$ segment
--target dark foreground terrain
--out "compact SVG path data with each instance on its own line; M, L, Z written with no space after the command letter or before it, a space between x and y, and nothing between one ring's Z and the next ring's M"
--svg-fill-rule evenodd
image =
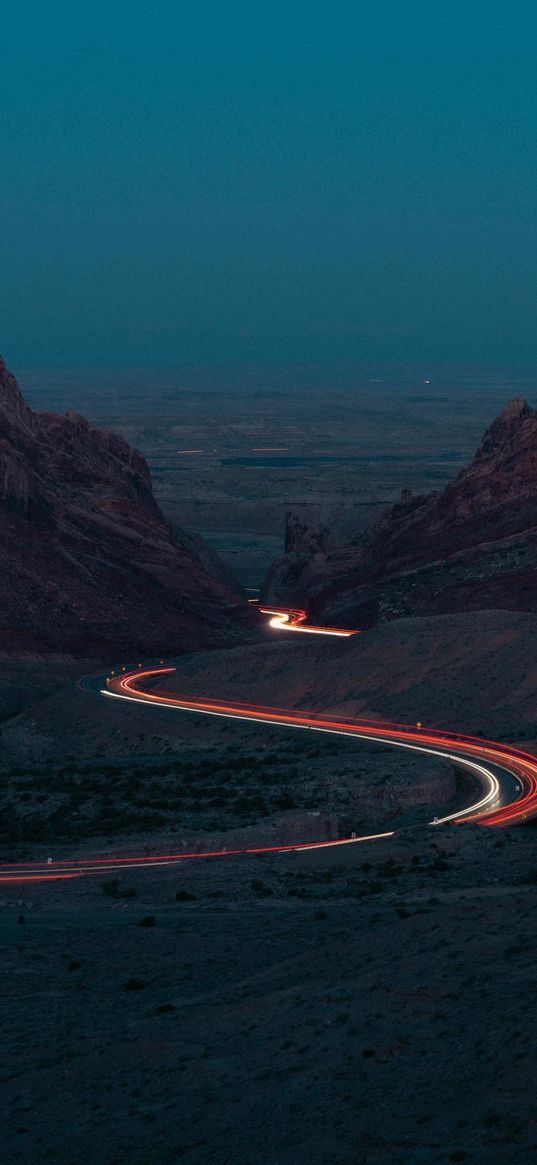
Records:
M509 832L454 826L437 831L412 829L397 840L284 857L196 861L168 871L128 872L121 881L99 879L3 890L1 922L5 1045L2 1063L6 1160L23 1163L50 1161L58 1165L261 1163L268 1165L377 1165L466 1162L470 1165L533 1165L537 1154L537 1112L532 1067L537 1024L534 1006L537 966L533 937L537 892L537 834L530 828Z
M532 826L502 831L473 826L426 827L435 798L456 796L450 766L328 738L313 747L300 733L121 705L78 686L59 665L3 661L12 686L1 690L4 803L3 859L63 854L174 852L189 838L192 848L328 837L369 822L406 824L396 838L297 854L197 859L167 868L61 882L1 886L4 1138L7 1160L23 1165L150 1165L403 1165L466 1162L470 1165L532 1165L537 1158L537 1107L532 1070L535 1043L537 832ZM177 690L255 694L268 702L411 719L417 707L429 724L464 725L531 746L535 736L533 649L535 615L485 612L395 623L343 643L275 637L274 645L183 657L172 683Z
M130 870L81 880L0 886L3 987L2 1128L6 1160L15 1165L176 1165L445 1165L532 1165L537 1159L537 1105L533 1078L536 986L537 830L530 826L503 831L470 826L427 827L437 801L452 803L464 794L447 764L330 738L314 743L300 733L115 703L77 681L96 664L28 657L3 659L0 687L2 861L99 853L146 853L312 839L404 824L397 838L302 853L193 860L158 870ZM412 722L476 732L536 747L535 613L490 611L398 620L346 641L279 635L232 649L181 656L166 683L172 690Z

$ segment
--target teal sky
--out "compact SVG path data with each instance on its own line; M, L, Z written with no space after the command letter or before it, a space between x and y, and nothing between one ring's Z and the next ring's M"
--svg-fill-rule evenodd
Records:
M18 0L2 8L1 117L2 166L0 175L2 288L0 347L14 366L136 365L383 360L537 364L537 8L533 0L180 0Z

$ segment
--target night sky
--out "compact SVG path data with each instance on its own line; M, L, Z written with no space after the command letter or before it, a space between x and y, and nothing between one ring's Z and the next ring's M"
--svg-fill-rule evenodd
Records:
M145 365L376 360L537 364L537 7L532 0L204 0L18 0L2 7L1 124L2 350L13 365Z

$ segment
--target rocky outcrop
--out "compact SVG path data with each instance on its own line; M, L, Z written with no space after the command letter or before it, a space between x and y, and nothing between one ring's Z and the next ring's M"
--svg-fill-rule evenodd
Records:
M25 403L14 378L0 361L0 536L2 551L0 583L0 650L54 652L113 658L125 653L145 654L170 653L244 638L253 624L252 612L237 590L206 568L191 537L171 530L153 497L149 472L144 458L118 435L95 428L75 412L60 416L50 413L33 413Z
M305 554L312 555L318 553L325 553L333 548L333 543L328 531L324 526L320 525L313 526L292 513L287 513L286 518L285 540L284 545L285 553Z
M401 498L357 543L321 553L306 552L276 561L264 586L263 598L275 602L302 605L317 616L352 626L370 626L379 621L405 616L497 607L518 610L537 610L537 413L521 397L510 401L486 431L473 461L443 491L417 497L403 489Z

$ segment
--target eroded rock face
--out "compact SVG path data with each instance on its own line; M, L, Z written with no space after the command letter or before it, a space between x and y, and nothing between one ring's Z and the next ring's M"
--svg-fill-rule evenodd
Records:
M400 501L380 517L358 544L318 554L304 552L273 564L262 597L274 602L302 605L318 616L353 626L370 626L379 621L401 616L498 607L519 610L537 610L537 413L521 397L510 401L486 431L473 461L443 491L417 497L403 489Z
M334 545L327 529L321 525L312 525L302 520L296 515L290 512L286 514L285 547L285 553L311 554L328 552Z
M211 574L195 552L193 539L171 530L153 497L149 472L144 458L118 435L95 428L78 414L33 413L26 405L14 378L0 361L0 650L62 651L77 655L117 658L118 654L170 653L243 638L252 626L252 613L244 599L229 584Z

